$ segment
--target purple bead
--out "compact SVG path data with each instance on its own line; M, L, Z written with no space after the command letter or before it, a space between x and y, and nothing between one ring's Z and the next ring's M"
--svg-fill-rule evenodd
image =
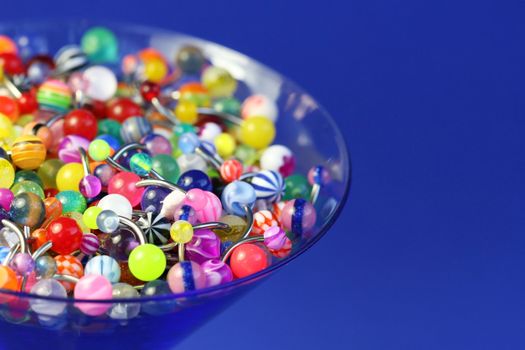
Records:
M165 137L161 135L157 134L149 134L142 139L140 143L144 144L153 157L159 154L164 154L171 155L173 150L171 142Z
M214 232L210 230L206 229L201 230L196 230L191 241L185 245L187 259L199 263L203 263L204 261L220 257L220 240Z
M116 172L113 167L107 164L102 164L97 166L94 170L94 174L100 181L103 188L107 187L111 179L116 173Z
M0 188L0 207L6 210L9 210L12 200L13 202L14 197L13 193L8 189L4 188Z
M105 253L113 257L118 260L127 261L130 253L132 249L136 247L138 244L134 235L128 228L122 228L109 235L103 237L105 238L101 238L101 247L106 251Z
M141 204L141 209L146 212L151 212L158 216L162 208L163 202L167 195L171 193L171 190L164 188L156 186L148 186L142 195Z
M71 162L81 163L81 157L78 149L82 148L87 151L89 146L90 141L85 138L78 136L70 135L63 138L59 145L58 157L65 163L73 163Z
M33 259L30 254L26 253L17 253L10 262L10 266L18 275L25 276L29 275L33 271L35 267L35 263Z
M264 243L269 249L276 250L281 249L285 244L287 239L285 231L281 227L277 226L273 226L269 228L264 232Z
M204 262L200 265L206 277L206 287L210 287L219 285L227 283L233 280L233 275L230 267L219 259L213 259Z
M86 255L92 255L96 253L99 248L100 244L100 242L98 238L95 234L91 233L85 233L82 237L80 248L81 252Z
M81 180L79 185L79 189L83 196L87 198L93 198L100 194L102 187L101 180L100 182L99 178L93 175L87 175Z

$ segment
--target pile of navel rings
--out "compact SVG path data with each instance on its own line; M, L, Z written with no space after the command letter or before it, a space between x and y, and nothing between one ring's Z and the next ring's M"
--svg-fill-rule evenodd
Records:
M314 205L323 186L331 181L327 168L313 164L308 174L296 174L294 153L284 145L272 144L278 131L275 126L279 111L276 101L258 93L241 100L235 97L238 81L225 69L211 64L199 48L189 45L181 47L172 62L156 49L148 48L125 55L119 54L117 37L108 28L94 27L85 32L80 43L64 46L53 55L39 54L28 57L22 54L20 44L4 34L0 38L0 289L52 297L71 297L91 301L181 293L224 284L259 272L291 254L295 245L316 228L317 215ZM132 305L124 309L111 308L111 303L78 303L74 306L91 317L106 314L115 319L133 318L140 311ZM47 314L58 314L63 305L49 305L36 300L30 306L37 312L44 307Z

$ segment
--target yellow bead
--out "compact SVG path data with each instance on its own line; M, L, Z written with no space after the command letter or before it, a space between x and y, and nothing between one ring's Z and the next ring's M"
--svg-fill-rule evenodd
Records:
M147 80L157 83L160 83L166 76L168 72L167 65L160 59L156 58L152 58L144 61L144 75Z
M275 137L275 127L272 121L265 117L252 117L243 121L239 130L239 137L241 142L258 150L268 147L273 141Z
M190 242L193 237L193 229L192 225L188 222L184 220L178 220L171 226L170 231L170 236L174 242L179 243L185 244Z
M209 66L211 67L206 68L202 75L202 81L203 85L207 88L210 94L213 98L226 97L232 96L235 91L237 87L237 81L233 77L226 69L213 66Z
M0 113L0 139L0 143L2 143L1 141L7 141L12 139L14 134L13 125L11 121L8 117L3 114ZM4 142L7 143L11 143L9 142Z
M0 158L0 188L10 188L14 181L15 177L15 171L11 163L7 160L3 158Z
M45 161L47 152L46 148L43 142L39 137L31 135L26 135L16 138L12 146L12 159L14 164L21 169L28 170L36 169Z
M183 123L189 124L193 124L197 121L198 117L198 108L196 104L190 101L182 101L178 103L175 109L175 114L177 118Z
M56 183L59 191L66 191L68 190L79 191L79 184L84 176L84 171L81 163L67 163L61 167L57 174Z
M98 216L102 210L103 209L97 206L93 206L88 208L87 208L85 212L83 214L83 221L86 226L91 229L98 229L97 220L96 220Z
M227 133L220 133L214 140L214 144L216 148L219 155L224 158L228 158L230 156L234 153L236 147L236 143L234 137Z

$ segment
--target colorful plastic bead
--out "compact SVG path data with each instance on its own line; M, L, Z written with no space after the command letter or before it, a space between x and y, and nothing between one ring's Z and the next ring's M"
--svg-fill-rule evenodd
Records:
M175 243L184 244L189 242L192 240L194 232L192 225L188 221L180 220L173 223L170 228L170 236Z
M38 257L35 261L35 271L38 277L43 278L51 278L57 271L57 265L55 259L54 259L50 256L46 255Z
M16 195L11 204L9 212L11 219L16 223L23 226L28 226L32 229L38 228L44 221L46 212L44 203L40 197L30 192L27 192Z
M220 167L220 174L222 179L227 183L229 183L235 181L239 179L243 172L243 165L238 160L234 159L229 159L224 162Z
M234 181L226 186L223 191L221 197L224 208L227 212L240 216L246 215L245 208L252 209L256 199L256 194L254 188L249 184L245 182L239 181Z
M279 227L280 224L277 218L273 212L269 210L261 210L254 213L253 218L254 220L252 230L250 236L262 235L267 230L272 227Z
M7 160L3 158L0 158L0 188L10 188L14 181L15 177L15 171L11 163Z
M154 131L150 122L144 118L135 116L126 119L123 123L121 129L121 138L127 143L138 142L144 137Z
M275 123L277 119L278 113L278 108L275 102L268 97L264 95L258 95L250 96L244 100L241 110L241 116L245 119L257 116L265 117Z
M217 221L220 217L222 213L222 207L221 200L214 194L210 192L197 189L192 189L188 191L184 200L184 204L190 205L195 211L196 218L198 222L208 222Z
M190 170L182 174L181 174L177 182L178 185L185 190L188 191L192 189L200 189L206 191L211 191L213 187L211 180L208 175L203 172L199 170Z
M187 291L191 291L206 287L206 277L201 267L196 263L189 261L181 261L169 269L167 276L167 281L172 292L175 293L182 293Z
M72 98L72 93L68 85L59 80L51 79L44 82L39 88L37 94L37 100L39 104L40 108L48 109L55 112L62 113L66 112L69 108L71 104Z
M84 274L87 275L93 274L98 275L102 275L112 283L117 283L120 279L121 274L121 270L119 265L115 259L109 256L105 255L99 255L90 259L85 266L84 270Z
M144 192L144 187L137 187L136 183L142 179L139 176L133 173L129 172L120 172L113 177L110 181L108 187L108 194L116 194L124 196L128 200L132 207L133 207L140 203L140 201Z
M36 136L27 135L16 138L11 149L12 154L11 156L14 164L18 167L24 169L36 169L43 163L46 157L46 148L41 139Z
M251 180L251 184L255 191L257 199L262 199L271 202L276 202L280 200L285 190L285 183L283 178L280 173L276 171L268 170L263 170L254 175Z
M203 85L207 88L211 96L215 98L220 97L227 97L232 96L237 88L237 82L227 70L223 68L214 66L210 66L204 70L202 74L202 81Z
M240 141L245 144L258 150L263 149L269 146L273 141L275 137L276 132L275 127L272 121L265 117L254 117L246 119L242 122L239 133Z
M282 211L281 218L280 220L285 230L290 231L299 236L309 232L315 224L317 218L315 209L312 204L303 199L299 198L287 202Z
M111 308L108 312L109 317L113 319L123 320L127 320L136 317L140 313L141 305L140 303L119 303L117 299L131 299L139 297L139 292L134 288L130 285L126 283L117 283L113 285L112 298L114 302Z
M61 191L54 197L61 202L62 206L62 213L68 213L73 212L82 213L86 210L87 204L85 199L80 192L73 191Z
M96 223L99 230L105 233L111 233L115 232L119 228L120 222L119 216L115 212L111 210L102 210L98 215L96 219Z
M220 250L221 244L220 240L216 234L212 231L207 229L201 229L193 232L193 236L190 242L185 242L185 248L186 252L185 255L187 259L195 262L201 264L208 260L213 259L218 259L220 255Z
M132 206L127 198L119 194L109 194L104 197L98 202L97 206L103 210L110 210L114 211L117 215L122 216L126 218L131 219L132 213Z
M233 275L230 267L225 263L218 259L213 259L205 261L200 265L206 277L206 287L211 287L227 283L233 280Z
M92 233L84 233L81 240L80 249L81 252L86 255L94 255L98 250L100 246L100 242L98 237L94 234Z
M111 63L116 61L118 57L118 42L113 32L104 27L93 27L84 34L81 40L81 45L82 49L87 55L90 61L96 63Z
M45 277L39 281L31 288L30 293L43 297L63 298L67 298L67 290L57 281L48 277ZM33 312L51 317L60 315L64 313L67 305L66 303L55 302L39 298L30 298L29 302Z
M83 266L81 262L75 257L70 255L56 255L55 258L57 274L64 275L73 276L71 277L81 278L84 274ZM72 291L75 286L75 283L62 281L60 282L68 292Z
M151 281L157 279L164 273L166 265L166 258L162 250L156 246L151 244L145 244L137 247L131 251L128 262L131 273L140 280L145 281Z
M261 168L265 170L271 170L279 172L284 178L294 173L295 165L295 158L289 148L285 146L281 145L273 145L264 150L261 156L260 161Z
M79 184L84 176L84 171L81 163L68 163L62 166L58 172L56 178L56 183L58 191L65 191L70 190L75 191L79 191Z
M106 278L100 275L86 275L80 279L78 283L76 283L74 290L74 297L78 299L95 301L100 300L108 300L112 298L112 285ZM86 315L94 316L98 316L103 314L111 307L111 303L95 303L97 302L85 303L78 302L74 305Z
M76 250L79 249L83 233L76 220L65 217L59 217L51 222L47 228L47 239L53 243L52 250L59 254L65 255L70 254Z
M269 260L268 253L258 245L250 243L246 243L241 245L234 249L230 259L230 266L233 273L236 278L243 278L263 270L269 266Z
M176 59L176 64L184 73L189 74L194 74L199 73L206 62L206 60L201 50L197 47L188 45L180 49L177 54Z
M14 194L9 189L5 188L0 188L0 207L6 210L9 210L11 204L14 198Z

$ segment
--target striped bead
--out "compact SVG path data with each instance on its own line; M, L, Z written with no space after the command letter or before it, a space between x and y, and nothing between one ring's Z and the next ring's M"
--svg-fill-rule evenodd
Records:
M98 238L95 234L91 233L85 233L82 237L80 248L81 252L86 255L91 255L95 254L98 250L100 246L100 242Z
M46 148L42 141L39 137L31 135L27 135L16 138L12 146L12 159L14 164L18 167L25 170L36 169L45 161L47 152Z
M278 172L271 170L263 170L254 175L251 181L251 183L256 193L257 199L262 199L266 200L270 202L275 202L279 201L285 190L285 183L282 176Z
M243 172L243 166L238 160L234 159L229 159L224 162L220 167L220 174L223 180L228 183L232 182L239 179Z
M89 260L85 267L85 274L88 275L90 274L101 275L108 279L111 283L115 283L119 282L121 274L121 270L119 265L117 261L113 258L109 256L105 255L99 255L101 256L96 256Z
M70 89L67 84L59 80L51 79L44 82L39 88L37 94L37 100L41 108L58 112L62 113L66 112L69 108L71 104L72 98L72 93Z
M86 67L89 63L87 55L76 45L67 45L60 49L55 56L56 73L60 74L69 73Z

